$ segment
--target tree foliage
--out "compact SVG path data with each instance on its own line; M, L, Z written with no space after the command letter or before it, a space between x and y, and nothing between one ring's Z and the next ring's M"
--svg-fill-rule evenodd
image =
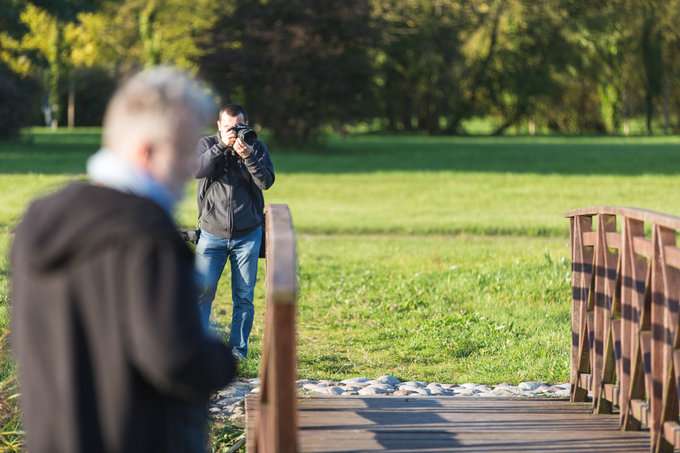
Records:
M206 44L205 55L200 62L201 72L227 100L245 103L253 119L272 128L279 140L299 139L307 142L319 128L326 125L335 125L358 118L366 119L365 108L373 71L373 64L368 53L374 40L370 4L365 0L329 1L323 0L272 0L256 3L246 0L237 0L232 9L224 13L213 29L213 39Z
M347 131L347 126L362 123L376 129L451 134L465 132L464 123L472 117L488 117L495 125L495 134L528 124L569 133L626 131L631 117L645 118L649 134L662 115L666 132L680 131L680 66L679 0L546 0L539 2L532 0L233 0L222 3L209 0L0 0L0 60L9 70L2 75L5 87L19 80L37 80L57 110L63 123L67 94L78 111L90 116L77 124L97 122L97 109L88 109L89 102L98 103L120 78L151 64L172 64L199 74L211 82L223 101L245 103L255 123L271 129L278 139L308 141L325 130ZM92 90L90 81L99 81L103 90Z

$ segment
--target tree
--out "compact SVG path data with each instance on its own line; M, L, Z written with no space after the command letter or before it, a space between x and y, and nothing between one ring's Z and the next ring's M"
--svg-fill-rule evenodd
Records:
M35 95L37 89L35 81L27 77L23 77L17 74L8 67L4 62L0 61L0 139L5 139L15 137L19 132L21 127L26 126L32 118L31 113L36 106L39 100Z
M284 141L310 141L321 128L328 125L338 125L367 117L370 102L366 101L373 73L372 62L368 55L373 39L373 30L370 5L367 0L350 0L342 2L322 0L272 0L256 3L245 0L236 0L233 9L223 11L213 30L212 39L204 44L205 55L200 60L201 74L216 87L224 99L245 104L252 118L273 130L277 139Z
M495 49L494 35L495 9L486 2L439 0L432 2L415 2L404 0L373 0L378 15L384 18L386 24L382 29L380 48L376 50L378 69L376 80L376 97L390 128L408 130L417 128L431 134L440 133L440 119L444 120L447 132L456 132L462 120L473 115L480 78L485 70L485 62ZM485 48L486 40L481 36L489 30L492 36L490 46Z

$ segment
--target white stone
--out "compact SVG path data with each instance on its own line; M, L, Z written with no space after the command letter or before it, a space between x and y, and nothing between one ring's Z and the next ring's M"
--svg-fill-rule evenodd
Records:
M431 396L432 395L436 395L449 394L450 392L438 387L427 387L424 389L430 391Z
M534 382L528 381L530 382L523 382L519 383L518 387L523 390L528 390L533 391L545 384L538 382Z
M421 388L414 385L406 384L401 384L403 385L399 385L398 388L399 390L406 391L415 392Z
M391 386L394 386L400 383L401 381L397 378L393 376L389 375L383 375L374 380L375 383L378 383L387 384Z
M432 394L431 393L430 389L426 388L420 388L416 390L416 393L424 396L428 396Z
M323 394L337 395L341 395L345 392L344 389L338 386L332 386L330 387L319 387L319 392Z
M421 387L425 387L427 384L426 382L418 381L405 381L407 382L403 382L402 385L410 385L417 388Z
M499 395L504 394L510 394L510 391L506 388L501 388L497 387L493 389L489 392Z
M393 391L395 390L394 387L388 384L380 383L373 383L368 386L370 387L379 388L386 391L392 390Z
M480 392L473 395L476 397L498 397L498 394L490 392Z
M353 377L355 378L350 378L340 381L340 384L354 385L364 383L371 381L372 380L366 377Z
M372 386L365 387L358 391L358 394L366 396L370 395L385 394L387 393L385 389L371 385Z
M464 390L460 391L454 391L452 394L453 396L470 397L475 395L475 392L468 390Z
M490 386L484 384L480 384L476 386L475 389L478 392L488 392L492 390L493 388Z
M361 388L364 388L354 385L344 385L340 384L340 387L346 392L350 392L357 391Z

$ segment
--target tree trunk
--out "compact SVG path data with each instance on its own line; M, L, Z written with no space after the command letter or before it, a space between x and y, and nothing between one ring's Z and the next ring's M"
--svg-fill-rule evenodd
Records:
M50 33L50 44L48 58L49 67L48 72L48 91L49 103L53 113L52 122L52 129L58 129L58 120L60 112L60 106L62 89L64 66L62 51L64 42L63 28L56 17L52 22L52 29Z
M68 128L72 130L75 126L75 78L72 73L69 81L68 96L68 116L67 114L68 120Z
M519 108L512 117L508 119L491 134L494 136L499 136L503 134L503 132L513 125L517 123L521 117L525 114L526 108Z
M666 79L664 82L664 134L669 136L670 130L670 114L669 110L670 100L670 89L668 80Z

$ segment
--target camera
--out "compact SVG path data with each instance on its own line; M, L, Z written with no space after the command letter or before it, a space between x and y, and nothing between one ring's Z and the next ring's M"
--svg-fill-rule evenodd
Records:
M195 244L197 244L199 240L201 231L200 229L193 229L189 230L180 230L180 236L181 234L183 240Z
M255 131L251 129L245 124L239 123L228 130L235 132L238 138L245 142L249 146L253 146L257 139L257 135Z

